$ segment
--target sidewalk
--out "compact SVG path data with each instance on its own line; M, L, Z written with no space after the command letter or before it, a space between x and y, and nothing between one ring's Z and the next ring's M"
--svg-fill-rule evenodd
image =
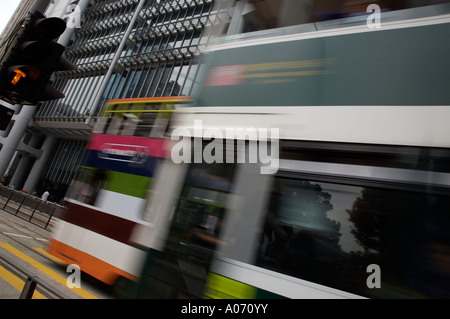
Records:
M43 229L51 231L54 229L55 222L55 218L63 213L64 207L57 205L57 204L41 200L41 199L19 191L17 191L0 185L0 209L12 216L17 217L27 222L31 225L35 225Z
M39 238L50 238L52 231L49 226L48 229L46 229L27 220L21 217L16 216L0 208L0 223L6 224L11 226L23 232L29 233L32 237ZM54 226L57 222L57 218L52 218L51 225L52 223L52 229L54 229Z

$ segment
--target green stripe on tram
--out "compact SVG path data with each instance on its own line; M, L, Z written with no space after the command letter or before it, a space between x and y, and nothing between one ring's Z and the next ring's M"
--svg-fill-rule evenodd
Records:
M108 171L107 182L105 188L106 190L123 194L131 196L145 199L147 195L147 191L151 178L149 177L131 174L114 171Z
M284 297L266 290L260 289L255 287L223 276L215 273L209 273L208 278L207 284L205 292L205 297L213 299L287 299Z

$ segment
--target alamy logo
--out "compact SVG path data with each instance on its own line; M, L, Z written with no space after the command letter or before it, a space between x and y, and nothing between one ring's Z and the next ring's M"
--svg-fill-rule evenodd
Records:
M66 282L66 286L71 289L76 288L81 288L81 270L79 266L75 264L71 264L67 266L66 272L71 274L67 277Z
M107 160L135 163L141 164L145 162L150 153L150 149L148 147L139 145L131 145L112 143L104 143L100 148L98 155L99 158Z
M375 264L371 264L367 266L367 273L371 273L370 274L367 278L366 283L367 287L371 289L376 288L381 288L381 269L379 265Z
M77 28L81 28L81 11L80 7L76 4L69 4L66 10L66 14L63 16L63 20L67 18L66 26L70 29Z
M379 5L375 4L370 4L367 8L366 12L372 13L368 16L366 24L368 28L373 29L377 28L377 29L381 28L381 9Z
M277 172L279 167L279 128L256 128L252 127L242 128L236 127L221 129L215 127L203 128L203 124L201 120L194 120L194 134L192 135L190 130L184 127L179 127L173 130L170 138L179 141L172 147L171 154L172 161L177 164L184 163L200 163L204 162L209 164L214 163L261 163L260 174L273 174ZM202 140L211 140L208 144L203 147ZM248 152L243 151L246 147L248 144ZM237 154L235 148L235 140L237 145Z

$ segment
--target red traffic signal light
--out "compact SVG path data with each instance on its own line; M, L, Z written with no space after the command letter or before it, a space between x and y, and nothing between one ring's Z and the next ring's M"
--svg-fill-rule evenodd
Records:
M14 85L17 85L21 78L26 78L27 76L27 74L22 70L19 69L21 68L17 68L15 69L14 69L12 73L13 73L13 77L10 83Z
M54 17L47 18L39 12L36 11L27 18L13 41L11 46L7 48L0 65L0 97L6 101L13 104L29 104L33 105L41 101L56 99L64 97L64 94L51 87L49 83L51 76L54 71L58 71L74 69L74 66L62 56L65 47L53 41L63 33L66 27L65 23L62 19Z
M10 84L15 85L21 85L24 83L29 83L38 80L41 75L41 73L39 69L33 66L25 65L21 66L14 66L10 68L9 69L9 73L8 75L10 79Z

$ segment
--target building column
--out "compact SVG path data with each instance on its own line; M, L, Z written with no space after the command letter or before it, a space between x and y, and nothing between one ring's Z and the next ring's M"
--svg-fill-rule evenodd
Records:
M70 4L74 1L68 0L64 1L60 1L53 3L48 8L46 12L47 17L54 16L63 19L67 18L66 29L64 33L59 37L58 42L60 44L66 46L69 44L70 39L74 33L76 29L81 28L81 18L85 10L88 6L91 0L79 0L77 4Z
M227 31L227 35L231 35L238 34L241 32L243 23L243 11L247 4L247 1L238 1L232 9L231 20Z
M41 157L42 153L41 147L43 140L43 135L31 131L24 134L24 137L16 149L17 152L15 158L10 164L9 173L14 169L14 174L10 184L16 186L16 189L21 190L26 180L35 160ZM26 134L30 134L32 138L25 138ZM16 167L14 167L14 161L18 161ZM20 156L20 159L17 158Z
M36 186L42 174L46 164L51 154L54 145L56 140L55 136L49 134L43 144L41 149L43 152L40 158L35 161L33 166L23 187L23 190L31 193Z
M314 4L312 0L284 0L283 5L280 11L280 15L278 19L278 27L281 27L297 25L312 22L312 18L313 6Z
M0 176L4 175L15 153L18 146L19 145L26 130L29 122L32 118L35 112L36 106L24 105L18 114L13 115L12 120L14 122L9 133L7 137L2 140L3 146L0 151Z
M22 156L15 170L13 177L10 182L11 187L13 184L17 190L21 190L23 185L23 182L26 177L27 172L27 168L34 159L33 155L27 154L21 154Z

